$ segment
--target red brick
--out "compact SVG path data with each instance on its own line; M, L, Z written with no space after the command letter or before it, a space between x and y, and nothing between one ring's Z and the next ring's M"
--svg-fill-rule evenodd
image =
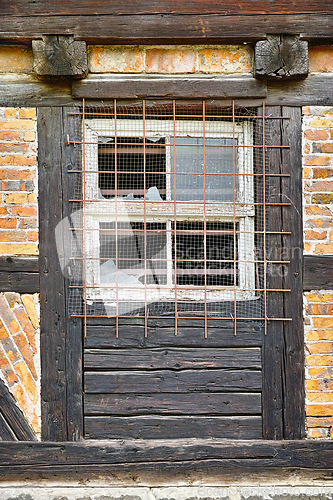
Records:
M316 141L319 140L327 140L328 138L328 131L326 130L306 129L308 130L305 130L304 134L307 139Z
M17 225L17 219L13 218L0 218L0 228L7 229L15 229Z
M23 217L28 217L35 216L37 215L37 211L35 207L14 206L13 206L11 209L12 215L17 215Z

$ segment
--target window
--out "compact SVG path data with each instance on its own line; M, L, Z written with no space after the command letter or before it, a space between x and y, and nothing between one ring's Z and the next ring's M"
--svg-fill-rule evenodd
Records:
M254 224L255 218L253 174L253 128L249 120L242 119L236 122L213 115L191 117L181 113L173 119L170 115L148 110L144 117L138 113L130 118L120 111L115 117L96 117L88 114L85 123L84 177L86 254L90 257L86 266L87 301L103 301L111 315L121 306L126 313L126 302L130 309L143 303L181 301L189 303L246 300L256 297L255 280Z

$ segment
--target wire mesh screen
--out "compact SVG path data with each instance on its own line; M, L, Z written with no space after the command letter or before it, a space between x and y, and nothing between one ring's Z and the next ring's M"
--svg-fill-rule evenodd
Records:
M68 145L80 152L75 167L68 170L69 182L72 187L71 214L58 229L57 237L66 241L62 268L69 278L69 314L81 317L112 317L117 319L123 317L141 317L145 323L145 333L149 335L149 319L168 316L174 319L176 336L178 318L202 319L206 337L209 321L233 320L237 334L237 321L250 320L264 321L285 320L282 310L269 317L267 310L267 294L282 293L284 289L270 289L267 284L267 273L272 269L280 269L289 261L273 260L270 255L270 235L289 234L266 223L271 205L289 205L280 201L269 202L270 181L285 174L270 171L269 152L285 147L273 143L268 123L283 117L266 116L264 104L260 111L232 106L228 108L209 102L147 101L115 101L104 106L83 106L68 114L73 118L73 137L67 137Z

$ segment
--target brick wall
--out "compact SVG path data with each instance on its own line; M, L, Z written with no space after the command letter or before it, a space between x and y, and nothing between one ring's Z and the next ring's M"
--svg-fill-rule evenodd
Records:
M304 191L304 248L306 254L319 255L333 255L333 107L304 107L303 112L303 139ZM308 437L333 437L333 290L329 291L313 291L305 294L305 331L306 353L306 408L308 432Z
M0 378L4 381L34 430L38 435L40 431L40 391L39 384L40 380L39 339L39 302L38 295L19 294L9 292L0 294Z
M37 157L36 122L36 110L32 108L0 108L0 171L1 189L0 212L0 255L38 255L37 211Z

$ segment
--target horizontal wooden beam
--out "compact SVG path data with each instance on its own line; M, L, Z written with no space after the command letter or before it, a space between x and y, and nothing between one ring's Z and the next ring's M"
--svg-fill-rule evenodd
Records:
M118 13L99 13L98 9L92 14L77 15L75 6L73 10L63 15L52 14L36 15L37 9L33 3L36 10L32 15L17 15L20 9L15 12L16 15L2 15L0 19L0 39L4 41L30 41L37 38L41 38L43 34L55 35L60 33L64 35L74 35L76 40L83 40L89 43L172 43L232 43L253 42L265 38L267 34L300 34L303 38L313 41L333 39L333 15L325 8L325 12L317 11L309 13L305 12L292 14L284 13L265 14L255 10L248 15L237 14L233 15L226 14L222 10L209 14L200 11L193 14L187 12L177 13L146 13L126 12L126 6ZM136 3L131 6L136 10Z
M3 477L14 475L21 471L25 473L36 472L91 472L114 471L126 465L129 471L136 468L153 472L159 465L167 473L175 473L191 466L195 468L196 473L205 468L205 464L214 465L222 474L227 470L232 471L246 469L255 472L275 470L279 468L293 468L294 472L298 470L324 470L328 475L333 463L333 441L255 441L210 439L146 440L137 439L129 440L91 441L52 443L54 442L0 442L0 470Z
M313 290L328 290L333 289L333 256L319 256L304 255L304 276L303 287L304 291Z
M2 5L1 10L3 15L23 15L27 16L64 15L68 16L74 13L78 15L107 15L138 14L145 15L158 13L163 14L218 14L222 15L285 14L293 15L297 13L322 13L331 14L329 3L322 0L304 0L300 2L290 2L290 0L274 0L274 3L266 0L257 0L253 3L246 0L239 0L235 2L222 2L218 0L191 0L191 2L176 2L172 0L147 0L137 3L127 0L86 0L60 0L56 3L36 0L32 3L25 0L12 0Z
M72 95L77 98L82 98L101 99L118 97L123 98L153 97L160 98L235 98L264 98L266 95L266 84L251 77L243 77L199 76L152 76L148 75L142 76L117 75L108 77L98 76L92 76L80 81L73 82L72 87Z
M39 277L38 258L36 258L0 257L0 292L34 293L39 292Z

